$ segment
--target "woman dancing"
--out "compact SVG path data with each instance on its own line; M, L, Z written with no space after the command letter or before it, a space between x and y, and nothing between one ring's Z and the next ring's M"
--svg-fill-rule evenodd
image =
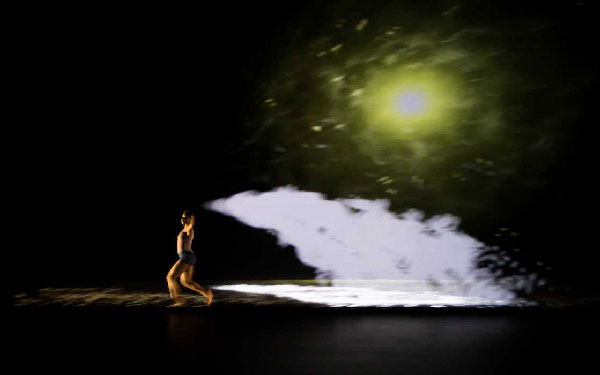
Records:
M191 244L194 237L194 231L193 227L195 223L195 215L186 209L181 218L181 223L185 226L179 234L177 238L177 250L180 260L177 261L170 270L167 276L168 286L171 298L175 300L171 306L180 306L185 304L185 299L181 294L181 289L176 279L179 277L182 285L203 295L206 299L207 305L211 304L214 295L210 289L206 290L197 283L193 281L193 277L196 260L195 255L191 248Z

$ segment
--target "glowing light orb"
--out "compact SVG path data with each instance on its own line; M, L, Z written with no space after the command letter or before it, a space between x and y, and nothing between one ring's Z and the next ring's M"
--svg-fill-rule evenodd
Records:
M464 100L459 84L450 77L439 72L432 71L424 72L417 72L405 69L374 73L368 81L359 105L364 115L366 122L371 126L387 131L401 133L405 132L416 133L424 133L438 131L454 124L459 112L454 110L459 108Z
M396 98L396 110L402 113L409 115L421 113L425 111L427 106L427 102L426 98L424 94L420 92L409 91L399 94Z

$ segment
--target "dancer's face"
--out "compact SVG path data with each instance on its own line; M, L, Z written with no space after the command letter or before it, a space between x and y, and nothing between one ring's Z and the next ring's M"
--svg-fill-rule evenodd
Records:
M184 225L191 223L192 225L194 222L194 216L186 216L186 214L183 214L181 218L181 223Z

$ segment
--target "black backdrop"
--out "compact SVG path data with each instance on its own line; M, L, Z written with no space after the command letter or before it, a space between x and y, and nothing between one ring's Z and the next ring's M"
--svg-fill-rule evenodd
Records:
M17 208L12 221L16 230L7 236L8 268L14 289L52 285L111 285L117 282L151 281L160 284L175 258L175 241L182 209L199 209L203 237L208 244L197 277L207 280L314 277L314 270L299 263L292 248L278 249L273 236L247 228L231 219L201 210L201 203L246 190L272 188L255 182L252 168L246 168L231 151L246 135L241 126L252 117L260 98L255 97L263 73L278 57L279 51L293 40L294 30L319 10L318 2L215 3L192 9L175 8L40 8L15 10L11 36L10 104L16 115L4 141L15 150L8 154L11 194L6 196L8 205ZM566 166L559 170L555 182L567 197L559 201L533 203L518 220L540 222L533 237L562 268L561 278L597 289L596 273L598 257L594 240L595 189L594 184L594 101L591 96L582 98L588 111L574 133ZM574 59L591 60L591 15L565 16L566 39ZM258 153L246 156L258 163L265 158ZM552 216L572 217L567 223L552 220Z

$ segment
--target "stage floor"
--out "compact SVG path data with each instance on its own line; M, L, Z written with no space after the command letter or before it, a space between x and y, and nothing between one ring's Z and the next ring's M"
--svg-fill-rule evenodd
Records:
M216 291L214 305L206 306L202 297L188 294L189 304L182 308L166 308L170 301L167 293L108 288L54 288L40 290L37 297L19 295L4 322L8 345L7 357L20 371L51 373L155 373L178 370L188 370L205 374L505 374L516 371L581 373L586 367L595 365L597 353L595 342L600 332L597 320L599 309L597 304L584 303L550 307L546 306L478 308L336 308L261 295L252 295L228 291Z
M457 308L542 307L553 308L594 305L600 304L600 296L594 295L579 296L551 294L536 294L528 296L527 299L498 300L475 297L463 297L433 290L421 284L404 282L392 284L392 282L364 285L364 281L340 286L330 286L316 285L314 280L255 281L237 282L204 285L213 289L214 297L211 307L206 305L206 299L198 293L182 288L186 303L183 308L222 308L246 306L270 306L274 308L364 308L401 309L409 307ZM169 307L173 302L169 295L165 285L128 285L119 287L38 288L34 293L16 293L13 297L13 304L18 307L33 306L80 306Z

